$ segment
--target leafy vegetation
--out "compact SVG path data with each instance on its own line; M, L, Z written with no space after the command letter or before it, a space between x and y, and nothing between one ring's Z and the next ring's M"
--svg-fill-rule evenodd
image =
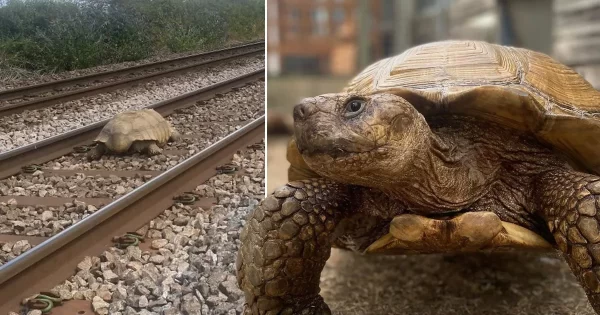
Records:
M264 0L61 0L8 0L6 5L0 7L0 67L14 67L45 72L64 71L126 61L138 60L159 53L175 53L193 50L215 49L233 41L246 41L261 38L264 32Z

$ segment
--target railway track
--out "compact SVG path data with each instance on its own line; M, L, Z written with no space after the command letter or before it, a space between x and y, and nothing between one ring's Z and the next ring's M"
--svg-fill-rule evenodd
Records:
M219 50L167 60L145 64L127 68L103 72L61 80L7 90L0 91L0 117L21 113L26 110L32 110L44 108L56 104L89 96L116 90L129 86L137 85L164 77L177 75L239 58L264 52L264 42L261 41Z
M0 266L0 294L11 298L0 302L0 313L16 310L23 298L35 293L49 290L74 274L85 256L98 255L111 245L119 247L122 238L113 243L113 238L139 229L171 206L175 197L179 203L190 203L190 207L209 208L219 201L203 193L180 194L192 190L219 172L232 172L231 176L248 179L247 171L237 169L230 163L232 154L238 152L238 157L248 151L265 151L261 143L264 133L264 69L236 77L150 106L169 119L175 128L183 134L183 141L171 144L165 148L163 155L147 158L140 156L107 156L98 161L88 162L84 158L91 141L107 121L99 122L37 143L0 154L0 247L10 246L15 258ZM66 310L89 308L89 304L66 303L64 308L57 308L52 314L67 314ZM17 252L32 245L31 249L14 255L16 243L22 246Z
M174 77L163 78L143 84L53 105L47 108L29 111L0 118L0 153L43 140L88 125L111 118L116 114L125 110L139 109L153 103L182 95L216 83L237 77L241 73L247 73L264 68L264 54L257 54L253 56L238 58Z

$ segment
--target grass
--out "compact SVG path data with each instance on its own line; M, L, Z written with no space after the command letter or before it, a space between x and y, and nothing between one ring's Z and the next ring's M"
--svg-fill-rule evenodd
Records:
M67 71L106 64L137 60L161 53L176 53L194 50L214 49L232 41L246 41L261 38L264 32L264 1L258 0L86 0L75 2L71 0L9 0L7 4L0 8L0 70L19 68L30 71L50 72Z

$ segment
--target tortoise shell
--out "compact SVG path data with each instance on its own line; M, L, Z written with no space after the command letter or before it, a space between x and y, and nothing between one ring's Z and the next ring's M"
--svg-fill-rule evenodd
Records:
M142 109L140 110L130 111L119 113L112 118L104 127L94 141L106 144L107 148L116 152L125 152L134 141L151 140L155 140L159 146L166 144L173 131L169 123L159 113L152 109ZM125 136L128 144L127 148L120 148L113 146L113 135L118 135Z
M553 147L570 158L574 167L600 174L600 93L575 71L544 54L526 49L502 46L479 41L443 41L416 46L399 55L381 60L369 66L350 81L343 92L361 94L391 93L403 97L425 116L452 114L468 115L496 122L508 127L531 132L540 141ZM292 139L288 148L288 159L291 164L289 171L290 180L294 180L317 176L303 161Z

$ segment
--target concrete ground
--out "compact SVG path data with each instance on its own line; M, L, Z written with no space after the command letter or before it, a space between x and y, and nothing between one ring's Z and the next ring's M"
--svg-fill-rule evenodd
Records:
M589 304L585 295L561 257L553 253L533 253L525 252L452 256L433 255L411 256L365 256L334 249L321 278L322 294L335 315L389 314L394 315L466 315L470 314L485 315L596 315ZM286 138L268 137L268 194L287 181L287 165L285 158Z

